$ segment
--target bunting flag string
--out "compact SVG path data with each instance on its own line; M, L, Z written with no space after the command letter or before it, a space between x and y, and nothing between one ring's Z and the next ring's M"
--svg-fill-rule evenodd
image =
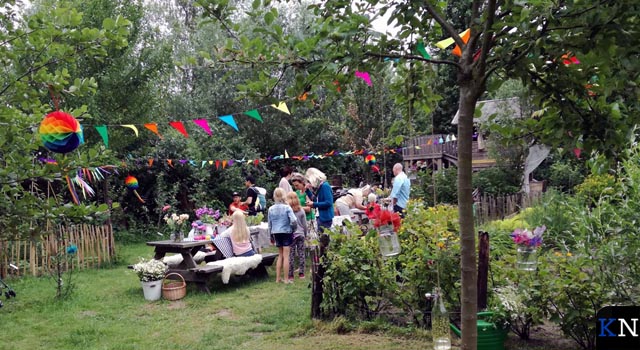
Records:
M214 160L210 159L205 160L185 159L160 159L160 165L166 162L167 166L174 169L178 165L204 168L207 164L210 166L215 166L216 170L220 170L237 165L248 165L252 164L256 166L261 162L276 161L286 159L292 159L300 161L307 161L313 159L325 159L330 157L343 156L358 156L379 155L383 153L397 154L407 149L414 149L419 150L429 146L434 147L438 146L442 147L446 143L452 142L456 140L455 135L452 134L448 135L433 135L426 140L423 144L394 148L385 148L379 151L362 149L345 151L332 150L323 154L314 154L290 155L287 149L282 154L247 160L246 157L239 159L218 159ZM152 167L158 159L154 158L150 158L146 159L147 167ZM134 163L140 164L142 160L138 160Z
M236 131L240 131L239 130L234 119L232 115L225 115L227 116L223 116L219 117L219 119L226 123L236 130Z

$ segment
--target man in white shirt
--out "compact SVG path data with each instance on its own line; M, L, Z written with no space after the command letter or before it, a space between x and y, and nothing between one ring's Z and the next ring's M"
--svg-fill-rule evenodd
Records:
M403 171L403 165L400 163L396 163L393 167L394 178L392 187L392 191L390 196L392 200L393 208L394 212L397 212L404 219L404 211L406 208L410 193L410 181L406 174Z

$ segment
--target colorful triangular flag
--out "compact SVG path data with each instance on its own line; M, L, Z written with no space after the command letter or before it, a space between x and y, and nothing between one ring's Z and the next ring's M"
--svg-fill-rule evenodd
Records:
M277 105L273 104L270 106L281 111L285 113L290 115L289 109L288 108L285 102L279 102L279 104Z
M197 119L192 121L199 126L210 136L212 135L210 128L206 119Z
M188 137L188 135L182 122L180 121L173 121L168 123L170 124L170 125L186 137Z
M232 115L225 115L218 118L232 127L237 131L239 131L239 130L234 119Z
M460 36L462 40L465 44L467 43L470 37L470 29L468 29L461 33ZM461 57L461 49L457 44L452 51L452 54L456 56Z
M157 124L155 123L146 123L148 124L144 124L145 128L153 132L157 135L162 139L162 136L159 134Z
M134 132L136 137L138 137L138 130L136 126L132 124L127 124L125 125L121 125L122 127L126 127L132 129Z
M417 51L421 54L423 58L427 59L431 59L431 57L426 50L425 46L423 41L419 41L417 44Z
M263 121L262 118L259 113L257 109L252 109L254 110L247 111L243 113L257 120L262 122Z
M361 72L356 70L355 73L355 77L357 77L363 79L368 86L372 86L372 82L370 76L368 72Z
M290 158L289 157L287 150L285 148L284 158L286 159Z
M109 143L108 134L106 125L99 125L94 127L96 128L96 129L102 138L107 149L109 145Z

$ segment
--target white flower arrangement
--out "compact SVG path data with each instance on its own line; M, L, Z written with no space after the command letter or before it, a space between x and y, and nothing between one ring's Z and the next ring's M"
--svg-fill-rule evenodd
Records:
M177 228L178 232L182 227L185 222L189 219L189 215L187 214L181 214L179 215L175 213L172 213L171 216L167 215L164 216L164 220L171 229L175 231Z
M164 279L166 273L168 268L161 260L152 259L148 260L141 258L139 262L132 267L138 276L141 282L147 282L156 281Z

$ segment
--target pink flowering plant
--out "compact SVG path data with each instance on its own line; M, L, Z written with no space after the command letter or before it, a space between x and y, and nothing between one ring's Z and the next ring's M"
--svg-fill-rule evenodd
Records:
M542 243L542 236L546 229L545 225L537 227L532 231L526 229L516 229L512 232L510 236L515 244L522 245L529 247L539 247Z

